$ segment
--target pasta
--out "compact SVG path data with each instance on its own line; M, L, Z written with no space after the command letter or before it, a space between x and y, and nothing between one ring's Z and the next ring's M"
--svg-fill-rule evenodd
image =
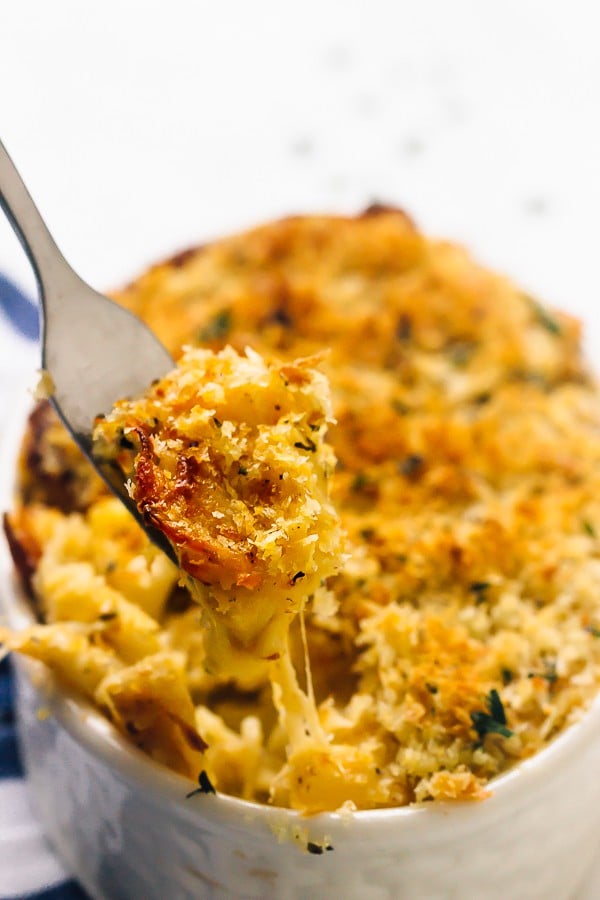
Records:
M195 780L202 771L217 790L310 813L487 796L495 776L535 753L584 712L597 694L600 675L600 407L598 389L581 356L579 324L572 317L548 309L507 280L480 267L459 247L425 238L402 212L378 207L357 218L299 217L274 223L157 264L116 297L147 320L185 369L199 365L202 385L210 365L258 367L269 396L272 373L303 372L306 403L267 464L281 475L290 448L289 465L321 470L312 487L324 517L313 523L320 556L296 558L287 535L278 548L279 569L266 554L250 568L236 556L214 556L218 532L201 519L207 510L229 516L239 496L221 494L190 518L204 527L204 556L186 555L187 535L169 515L155 466L142 491L134 460L144 443L138 424L162 415L160 397L150 407L124 407L98 426L112 447L119 427L127 442L116 455L149 513L173 528L184 572L205 584L195 602L176 568L153 546L80 457L45 404L35 410L23 446L19 502L5 520L13 555L38 612L39 623L21 634L1 633L7 646L41 659L100 708L135 744L158 761ZM234 486L263 459L253 432L249 456L230 454L249 406L219 415L216 399L205 405L201 429L219 444ZM249 595L264 589L265 613L291 594L295 614L281 632L243 614L219 644L214 616L225 613L230 598ZM160 471L175 471L182 447L155 443ZM250 516L244 534L251 540L270 531ZM179 427L195 418L183 407ZM330 384L331 410L324 398Z

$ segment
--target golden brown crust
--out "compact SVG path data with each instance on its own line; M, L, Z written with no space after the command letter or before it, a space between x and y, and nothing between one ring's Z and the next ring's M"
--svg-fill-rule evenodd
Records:
M17 516L5 513L3 517L3 528L14 564L22 584L28 596L33 598L32 579L40 559L42 551L39 545L34 538L31 530L19 523Z
M257 564L257 555L248 539L232 522L223 527L218 519L207 519L208 507L216 511L224 505L226 497L215 498L215 489L222 481L222 474L206 461L200 463L195 456L178 456L174 479L166 479L150 441L149 432L138 426L135 430L138 436L140 449L135 459L133 496L140 510L152 525L164 533L176 548L182 569L200 581L219 584L225 588L236 587L258 588L265 578Z
M245 658L252 671L265 671L264 661L274 660L286 651L290 622L324 580L340 570L341 540L339 521L329 501L329 480L335 461L324 437L331 407L325 378L313 368L314 359L269 365L252 350L240 355L229 347L217 354L204 350L186 350L177 368L150 386L142 397L118 402L112 412L98 421L94 432L96 453L118 462L127 478L129 491L142 515L169 539L194 596L200 601L215 629L208 642L215 668L240 678ZM219 654L215 652L219 638L236 652Z
M48 400L41 400L36 404L29 417L21 452L20 469L20 489L26 503L40 503L57 508L66 513L84 510L96 499L107 492L105 485L91 467L77 446L69 437Z
M581 357L579 323L568 315L548 310L509 281L478 266L463 249L424 237L402 212L377 207L356 218L322 216L289 218L181 255L149 270L117 297L144 317L177 356L185 343L221 350L228 343L241 352L249 344L265 357L290 361L330 348L322 367L331 384L336 423L329 432L339 463L332 481L333 496L351 543L351 559L332 584L333 602L317 597L306 627L322 721L334 747L357 748L346 760L367 758L373 767L356 796L361 805L395 805L415 800L484 796L488 779L541 748L590 704L600 680L600 573L598 562L600 527L600 407L597 388ZM310 809L307 794L293 783L299 769L284 768L285 742L257 700L264 736L258 739L263 775L247 774L241 794L264 797L277 775L276 801ZM222 731L230 759L243 757L230 732ZM318 798L320 804L333 803L342 780L331 775L332 793ZM152 495L154 473L147 453L147 489ZM215 778L230 784L214 753ZM38 491L45 475L38 467L30 490Z

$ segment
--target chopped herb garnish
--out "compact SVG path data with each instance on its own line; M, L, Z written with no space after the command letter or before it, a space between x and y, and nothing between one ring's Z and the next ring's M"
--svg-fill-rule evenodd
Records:
M489 712L478 711L471 713L471 719L473 726L482 741L486 734L495 733L499 734L505 737L511 737L513 733L507 726L507 721L506 716L502 702L498 693L495 689L492 689L486 699L486 705Z
M360 535L363 539L367 541L371 541L375 537L376 533L375 529L371 527L367 527L360 530Z
M503 668L501 671L501 675L503 683L505 686L511 683L514 677L513 671L507 668Z
M556 663L553 661L544 661L544 671L540 673L534 672L528 673L528 678L540 678L546 680L550 686L552 685L557 681L558 677L556 670Z
M294 443L294 447L305 450L309 452L316 452L316 445L311 439L307 437L304 444L301 440Z
M512 378L516 381L526 383L536 387L543 391L547 391L549 387L549 382L543 373L520 368L516 368L510 373Z
M556 336L558 336L562 334L561 326L545 307L531 297L527 297L538 323L550 333Z
M398 467L400 474L409 479L413 479L419 477L422 473L424 462L424 457L419 454L409 454L406 458L399 463Z
M404 416L411 412L411 408L406 404L402 401L398 399L393 399L390 404L397 414Z
M307 851L312 854L319 855L323 854L325 850L326 851L332 851L334 848L330 844L324 845L309 841L307 844Z
M297 571L291 579L291 585L295 585L297 581L305 577L305 573L302 571Z
M216 314L204 328L200 330L198 337L201 342L208 342L218 340L227 336L231 329L232 323L232 316L230 310L222 310Z
M594 527L592 523L587 520L582 520L582 526L584 530L590 537L595 538L597 537L596 529Z
M478 605L484 602L488 599L487 594L488 591L491 586L489 582L481 581L474 581L469 586L469 590L475 597L475 603Z
M505 712L501 699L498 693L495 689L492 689L487 699L487 703L490 714L494 717L494 719L504 725L508 724L507 723Z
M597 638L600 637L600 628L593 626L589 625L591 626L586 626L584 630L585 630L592 635L592 636Z
M437 694L439 689L438 688L435 684L430 683L426 683L426 687L428 691L432 694Z
M469 341L456 341L450 345L449 350L451 362L457 367L461 368L467 365L470 361L477 347L476 343Z
M213 421L215 425L217 428L221 428L222 426L222 421L217 418L218 417L213 417Z
M134 449L135 445L131 440L124 435L119 438L119 446L124 449Z
M490 587L490 583L483 581L474 581L469 585L469 589L471 592L478 593L485 591Z
M407 342L411 340L412 334L412 322L409 316L403 313L399 318L396 330L397 339L403 342Z
M199 787L185 795L187 799L197 794L216 794L216 791L209 778L205 770L203 770L199 773L198 780Z
M98 617L99 621L106 622L116 619L118 614L113 611L111 612L101 613Z
M239 464L238 469L238 474L244 476L248 475L248 469L245 467Z
M355 476L353 480L351 485L351 489L356 492L360 492L366 487L368 483L368 479L364 472L358 472Z
M273 311L270 317L270 320L275 323L280 325L285 328L291 328L294 323L293 319L289 312L284 307L280 306Z

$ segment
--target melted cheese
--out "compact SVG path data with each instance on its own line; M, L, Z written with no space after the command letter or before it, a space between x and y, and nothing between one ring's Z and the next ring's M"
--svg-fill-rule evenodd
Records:
M34 633L7 637L11 646L42 658L72 684L76 682L139 747L194 780L204 767L217 790L310 812L486 796L490 779L540 749L588 708L600 685L600 395L580 353L580 324L565 314L547 310L509 281L482 268L460 247L426 238L398 211L378 209L354 218L307 216L275 222L157 264L119 294L119 300L147 321L177 358L183 344L198 343L216 352L231 344L250 365L244 347L288 362L328 350L321 367L331 385L335 420L327 433L339 462L331 479L333 499L349 543L342 570L306 606L306 634L319 718L313 722L309 684L304 682L301 620L294 609L291 628L269 635L266 610L240 600L275 596L264 588L236 582L255 571L227 536L207 527L202 553L195 549L205 614L158 564L159 553L146 545L134 521L111 498L46 406L33 414L23 450L21 501L6 523L16 564L31 582L42 624ZM174 505L148 507L185 540L180 524L191 510L174 491ZM190 693L197 731L210 746L199 755L182 722L181 690ZM288 635L292 669L282 659L252 663L252 653L272 651ZM135 617L122 600L136 604L159 623L132 634ZM511 737L484 728L500 701ZM177 662L155 682L147 673L163 671L156 643ZM156 725L135 713L139 704L159 703ZM203 508L218 512L227 496L206 492ZM208 552L214 553L226 584L216 585ZM223 663L244 673L245 682L216 672ZM229 591L237 596L238 614L226 610ZM137 656L144 651L149 665L141 678ZM247 628L257 639L244 645L238 638ZM208 622L210 616L223 618L226 630ZM159 476L151 454L149 474Z
M243 356L228 348L217 354L204 350L187 351L174 371L153 385L143 398L118 403L112 415L98 421L95 431L96 453L116 460L130 483L130 492L143 515L170 539L181 565L185 585L204 611L208 632L206 666L218 673L233 674L238 682L248 686L266 676L272 680L275 702L292 748L304 746L308 738L326 746L312 692L300 690L289 655L288 634L292 620L327 578L338 570L341 560L340 523L328 497L328 481L335 459L324 438L331 411L326 379L313 368L314 360L301 360L292 364L269 364L249 349Z

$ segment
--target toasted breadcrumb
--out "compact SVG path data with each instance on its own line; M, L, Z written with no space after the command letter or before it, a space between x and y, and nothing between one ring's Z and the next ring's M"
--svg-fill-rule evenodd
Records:
M239 681L264 678L271 662L287 649L287 635L292 619L325 580L340 569L342 537L337 516L329 500L329 480L335 464L332 448L323 441L328 421L332 419L330 396L324 376L314 369L314 359L270 365L249 348L242 356L228 347L216 354L209 350L187 349L175 370L152 385L142 398L119 402L112 413L98 421L93 435L97 454L116 461L130 484L130 493L146 519L165 534L174 547L190 591L206 611L208 657L205 664L216 671L235 674Z
M16 563L32 590L42 623L24 635L4 637L11 646L40 657L93 698L104 678L133 685L143 706L152 688L135 677L136 668L156 655L149 644L158 639L162 652L180 661L177 690L159 701L177 716L179 692L186 691L195 710L196 731L211 747L191 757L175 724L164 737L152 727L146 751L180 772L190 765L207 771L216 789L309 812L402 805L435 800L483 798L493 787L493 778L539 750L583 714L597 694L600 675L600 394L582 359L578 321L548 309L507 280L479 267L462 248L425 238L403 213L379 208L357 218L301 217L284 220L185 254L152 268L116 297L148 321L177 358L186 344L243 355L248 345L264 358L289 362L329 350L319 368L330 381L335 421L327 434L338 460L330 490L350 547L342 570L316 592L305 613L306 637L320 725L330 751L325 758L292 745L272 700L268 674L249 683L206 669L206 626L173 570L157 570L157 556L132 521L125 522L118 501L109 498L45 406L38 407L25 440L22 468L22 500L6 521ZM145 632L149 655L136 662L126 658L114 622L86 602L80 620L66 593L73 564L86 564L73 596L109 587L108 615L130 602L156 622L158 630ZM304 690L302 632L298 618L291 629L292 660ZM127 713L107 703L105 713L127 731ZM55 620L60 610L72 609L73 620Z

